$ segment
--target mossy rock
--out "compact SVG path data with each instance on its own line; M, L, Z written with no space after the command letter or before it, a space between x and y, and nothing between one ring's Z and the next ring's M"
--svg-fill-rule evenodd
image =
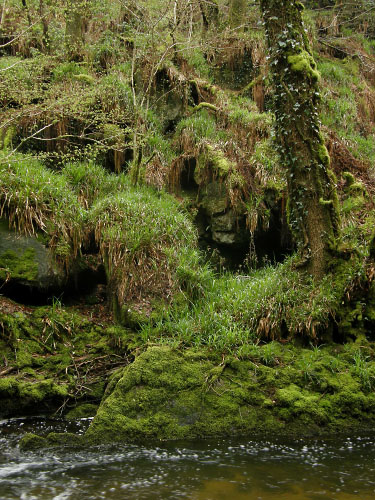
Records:
M57 448L61 447L68 448L81 448L83 443L82 436L67 432L68 433L50 433L47 437L43 437L36 435L32 433L29 433L22 437L19 443L19 446L22 451L36 451L48 448Z
M85 403L77 406L71 410L65 415L65 419L68 420L78 420L78 419L94 417L97 411L98 407L99 406L91 403Z
M32 433L29 433L22 437L22 438L19 443L20 450L25 451L34 451L45 448L48 446L48 442L46 438L37 435Z
M19 414L38 405L39 410L51 407L58 407L68 395L68 386L65 384L57 384L51 379L47 379L39 381L31 381L19 380L15 377L8 376L0 379L0 415L5 416Z
M361 370L353 364L353 352L334 354L330 347L315 352L307 349L299 349L293 361L288 356L290 348L281 346L276 366L270 366L247 359L241 360L229 357L223 361L208 351L198 351L191 349L180 351L167 347L151 347L116 376L85 436L88 443L99 443L115 441L142 441L146 439L168 440L175 439L192 439L222 436L272 434L294 435L369 429L375 422L375 398L369 388L374 381L372 375L374 362L365 363Z
M182 353L167 347L152 347L138 357L133 364L125 368L113 391L100 406L98 412L86 434L88 442L134 441L152 438L165 440L239 434L266 429L278 430L283 424L273 417L269 409L261 406L264 398L260 390L251 381L242 380L243 384L239 383L240 373L229 368L220 376L223 367L218 370L219 360L211 359L209 354L188 349Z
M41 291L44 291L53 287L58 287L62 285L64 281L64 274L54 264L49 251L45 245L35 236L27 236L18 234L13 230L9 228L9 223L7 219L1 217L0 222L0 280L13 282L35 288Z

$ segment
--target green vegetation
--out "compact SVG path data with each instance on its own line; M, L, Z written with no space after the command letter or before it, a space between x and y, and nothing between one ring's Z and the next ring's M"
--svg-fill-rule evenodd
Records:
M255 432L302 432L305 428L335 430L373 425L374 415L375 242L374 181L375 141L374 30L350 1L331 9L328 2L304 2L305 32L299 2L288 2L290 22L278 32L281 0L262 2L266 26L256 1L177 2L174 9L160 0L133 2L129 8L118 1L90 1L84 13L78 4L9 0L1 16L0 105L0 347L3 363L0 369L0 408L7 415L52 408L74 419L98 413L86 437L94 443L109 439L169 439ZM72 436L51 435L47 439L30 436L22 443L25 449L80 443Z
M208 351L187 349L182 352L166 347L152 347L140 356L118 376L111 392L102 403L85 437L90 444L112 441L138 441L146 438L161 439L189 439L251 433L257 435L284 433L302 435L317 433L328 429L332 432L365 429L373 426L375 401L371 389L375 379L375 369L372 346L356 346L345 349L324 347L313 350L286 347L274 342L262 347L253 346L241 360L230 356L221 358ZM372 358L364 358L364 352L372 352Z
M152 189L128 187L123 193L100 199L92 208L89 215L89 222L94 230L96 240L100 250L107 273L109 293L113 296L114 306L119 319L128 314L130 304L135 304L139 309L152 308L152 301L158 299L162 301L168 297L171 299L179 285L175 272L181 261L181 255L185 255L189 250L193 251L196 244L196 234L188 217L179 210L178 204L171 196L164 193L156 194Z
M4 157L0 163L0 212L8 216L10 224L20 232L34 234L39 231L46 233L50 245L58 259L68 266L77 255L83 235L84 212L73 193L67 187L66 183L62 177L44 167L37 159L24 157L20 155L13 155L9 161Z
M206 346L226 352L241 353L246 351L248 345L256 344L260 341L300 339L315 341L330 338L333 319L341 309L342 298L351 288L356 280L366 282L366 274L359 259L345 264L333 274L329 274L318 284L310 278L306 278L293 267L293 258L280 265L251 272L245 276L236 276L226 275L219 277L212 276L203 290L203 298L184 308L171 309L167 316L154 325L146 324L141 328L141 336L145 342L169 343L176 346ZM338 324L342 338L356 338L355 329L347 317L342 324ZM366 308L371 311L375 304L369 303ZM360 334L360 325L357 321L358 335ZM352 318L353 323L358 318Z

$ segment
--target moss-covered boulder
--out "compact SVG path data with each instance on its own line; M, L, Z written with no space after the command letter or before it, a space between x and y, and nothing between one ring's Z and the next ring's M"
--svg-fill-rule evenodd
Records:
M35 451L47 448L57 448L61 447L68 448L77 448L82 447L82 436L81 436L67 432L65 433L55 433L53 432L44 437L32 433L28 433L22 437L19 443L19 446L22 451Z
M9 221L5 218L0 218L0 280L34 288L43 291L56 287L61 286L64 280L63 274L54 263L51 255L47 247L35 236L21 235L9 228Z
M22 451L34 451L48 447L48 443L47 439L41 436L32 433L28 433L24 436L23 436L19 443L19 446Z
M243 434L264 429L275 430L282 427L282 423L273 416L269 408L264 405L265 397L256 382L246 373L237 372L220 363L220 359L210 358L209 352L204 353L190 349L180 352L167 347L152 347L137 358L133 364L126 368L111 394L102 403L86 435L89 440L95 442L143 440L147 438L166 439L194 438L224 435Z
M98 407L99 406L91 403L85 403L77 406L71 410L65 415L65 419L68 420L77 420L81 419L94 417L97 411Z
M241 360L230 356L224 359L210 352L187 349L180 351L167 347L151 347L122 371L118 372L108 387L107 394L84 438L90 443L102 443L114 441L139 441L147 439L191 439L223 436L282 433L287 436L369 429L375 424L375 400L372 389L375 381L374 361L366 361L365 355L356 344L339 352L330 347L314 350L297 348L274 343L258 350L260 356ZM270 358L270 345L274 348Z
M38 410L46 410L50 407L54 408L60 406L68 394L68 389L67 384L57 384L53 379L35 380L23 380L22 377L19 378L12 376L0 378L0 416L19 415L31 410L37 406Z

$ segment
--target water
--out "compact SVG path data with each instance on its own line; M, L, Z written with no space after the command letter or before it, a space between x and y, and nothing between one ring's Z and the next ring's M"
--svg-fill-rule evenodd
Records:
M17 446L18 439L26 432L45 434L53 430L59 432L65 430L83 433L89 422L84 420L69 427L62 421L37 418L0 421L0 500L24 500L153 499L230 500L276 500L327 499L342 500L357 499L375 499L375 437L364 436L340 437L329 439L302 439L291 441L279 439L256 439L203 441L198 443L185 443L152 444L140 446L126 445L78 451L60 449L37 452L21 452Z

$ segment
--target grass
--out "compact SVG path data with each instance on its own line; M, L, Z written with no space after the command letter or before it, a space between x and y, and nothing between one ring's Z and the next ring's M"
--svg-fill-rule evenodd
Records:
M238 98L232 100L228 105L228 120L230 124L242 126L248 129L263 132L264 135L269 135L272 123L272 115L269 113L259 113L258 109L253 101L247 98L236 97Z
M109 173L99 165L92 162L69 162L64 167L62 171L62 175L85 208L91 207L95 201L108 195L115 192L120 192L126 189L129 185L129 181L124 174L117 175Z
M317 284L293 268L293 258L287 261L274 267L270 266L253 272L244 277L229 274L217 277L211 274L201 298L182 309L172 309L157 325L148 324L143 326L142 335L144 341L169 343L198 346L207 346L220 350L238 351L248 344L255 344L262 340L266 341L277 339L299 337L316 341L321 337L331 320L342 299L345 289L349 287L360 271L360 265L350 264L334 275L327 276L321 283Z
M181 208L175 198L163 192L159 192L147 187L133 188L125 174L118 175L110 174L94 163L69 163L58 173L50 171L37 159L14 154L10 163L6 161L4 152L4 159L0 166L0 215L4 214L9 217L10 223L19 231L32 234L45 233L48 244L58 261L62 260L67 268L80 253L81 246L94 234L107 271L109 287L120 304L139 299L150 304L149 299L157 298L168 302L176 292L183 290L189 296L197 295L201 289L201 283L206 272L196 248L197 235L189 216Z
M212 71L203 53L195 48L194 50L187 50L183 52L183 56L184 56L188 64L192 67L199 77L205 79L209 80L211 76Z
M44 232L49 240L49 245L57 258L67 264L75 258L79 250L83 236L85 214L75 195L68 185L64 177L49 170L36 159L18 154L14 154L8 162L4 154L0 164L0 214L8 216L12 226L21 232L32 234L39 232Z
M193 145L198 145L203 139L214 141L212 142L217 142L222 138L219 131L217 130L215 118L206 110L202 110L189 117L183 119L177 124L176 131L176 137L180 136L180 141L182 146L187 142Z
M197 235L188 216L181 211L176 200L165 193L157 193L150 188L144 187L134 188L129 186L123 192L114 194L99 200L94 204L89 214L89 221L94 229L97 242L108 273L109 286L121 304L129 300L155 296L165 298L172 294L175 287L174 274L180 260L180 252L195 248Z

